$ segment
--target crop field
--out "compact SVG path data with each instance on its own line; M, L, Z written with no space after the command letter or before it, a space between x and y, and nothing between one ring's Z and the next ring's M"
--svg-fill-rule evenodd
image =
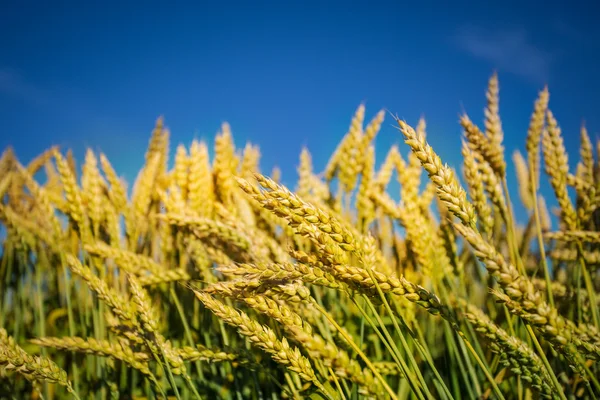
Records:
M497 74L493 74L481 102L486 118L480 125L463 113L459 121L463 136L448 139L464 164L448 166L428 143L425 119L408 123L383 110L369 115L360 104L323 171L314 169L309 148L299 150L296 184L282 185L279 170L260 171L260 143L235 148L231 126L224 123L212 142L171 143L166 121L159 117L151 134L143 165L135 181L127 184L102 152L88 149L80 165L68 149L52 148L25 164L9 147L1 153L0 169L0 399L340 399L576 399L600 397L600 315L598 306L600 253L600 166L590 134L581 128L579 154L566 154L560 127L551 110L549 90L545 87L532 102L529 130L521 133L525 151L506 154L504 149ZM396 125L399 145L375 152L376 137L383 123ZM555 197L558 208L549 210L543 195ZM515 219L516 204L525 209L525 219ZM509 193L509 181L518 181L518 193ZM513 163L516 174L507 177L508 163ZM569 157L578 160L576 169L569 168ZM174 160L169 160L170 146L176 147ZM542 179L551 190L541 193Z

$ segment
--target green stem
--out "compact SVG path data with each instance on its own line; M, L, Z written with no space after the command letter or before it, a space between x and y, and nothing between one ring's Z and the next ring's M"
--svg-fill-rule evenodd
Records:
M423 389L428 398L433 398L414 358L410 350L402 332L399 327L392 310L384 294L379 285L378 281L376 280L370 265L363 260L366 269L371 279L374 283L378 293L383 302L385 308L388 313L389 314L395 329L400 338L405 351L413 367ZM374 314L378 320L387 339L392 346L396 347L394 342L387 330L387 329L380 319L379 315L376 312L373 307ZM408 374L409 370L407 364L405 373L413 388L412 379ZM419 388L416 385L413 389ZM404 365L403 360L401 359Z
M534 173L533 172L534 168L532 160L529 160L529 172L530 182L534 205L534 213L537 237L541 261L543 268L547 294L549 303L553 309L555 307L551 283L549 268L547 264L545 248L542 235L541 226L541 221L537 194L537 190Z
M566 400L567 399L557 378L547 358L545 353L540 344L531 326L526 323L526 328L533 343L548 372L559 395L562 400Z
M399 400L395 394L384 379L377 370L368 358L356 344L353 340L344 330L329 314L329 313L314 301L312 303L318 311L320 311L337 330L340 334L353 349L363 360L372 372L377 379L381 382L387 392L393 400Z
M578 253L579 265L581 269L588 294L591 310L592 317L594 325L598 330L600 326L599 324L598 309L596 299L594 286L592 281L583 256L583 249L580 241L578 239L576 242Z
M398 360L397 362L405 375L410 386L413 391L420 399L424 398L419 386L415 385L415 378L396 346L380 316L378 314L373 304L367 297L363 295L378 323L385 337L380 337L382 341L391 352L396 355L395 359ZM426 387L426 385L421 374L421 383L422 387ZM432 398L431 393L427 392L428 398ZM406 354L410 354L409 350L405 347ZM416 370L420 372L417 367Z

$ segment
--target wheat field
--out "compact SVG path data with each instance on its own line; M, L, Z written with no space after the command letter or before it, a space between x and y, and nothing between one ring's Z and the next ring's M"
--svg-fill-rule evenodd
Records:
M364 104L358 107L345 134L322 171L314 171L309 149L300 151L294 188L281 185L279 170L261 173L259 148L252 144L236 149L229 124L223 124L212 144L195 140L189 146L178 144L173 162L169 161L169 132L162 119L157 119L141 170L130 189L103 153L88 150L80 168L69 151L53 147L24 165L9 147L0 158L0 398L11 399L372 399L570 399L599 397L600 320L598 303L600 252L599 213L600 164L587 131L582 127L577 167L571 172L559 125L551 111L547 87L535 99L528 131L522 133L526 151L505 155L499 108L498 76L494 73L487 86L484 123L481 128L464 113L459 120L464 136L452 141L464 164L448 167L428 143L423 118L413 126L382 110L367 120ZM397 126L402 145L384 149L385 159L376 161L375 139L385 119ZM559 207L550 211L540 190L540 180L547 180ZM527 211L525 220L515 220L516 201ZM507 181L517 179L519 193L509 193ZM388 190L392 179L398 179L400 194ZM507 163L514 163L516 176L507 176Z

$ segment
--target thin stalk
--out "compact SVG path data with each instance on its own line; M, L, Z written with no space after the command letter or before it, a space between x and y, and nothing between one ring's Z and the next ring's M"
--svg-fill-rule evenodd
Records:
M475 350L468 340L466 340L462 335L458 335L463 339L463 343L467 346L472 355L480 366L486 376L492 387L494 392L499 399L504 399L504 397L497 385L495 380L488 370Z
M342 400L346 400L346 398L341 387L339 382L334 372L330 366L328 369L329 374L332 378L337 389L340 395L341 399Z
M506 176L503 176L501 180L502 180L502 184L505 195L507 210L507 233L508 237L509 247L513 256L514 262L518 269L520 273L526 276L526 272L519 252L519 247L516 239L514 223L513 210L512 204L508 187Z
M66 264L64 253L60 251L61 268L63 271L63 276L65 288L65 296L67 307L68 326L69 332L70 337L76 337L75 323L73 313L73 309L71 299L71 286ZM79 373L78 366L74 357L71 362L71 367L73 371L73 384L75 391L79 392Z
M534 173L533 174L534 168L531 158L529 161L529 172L530 182L534 205L534 214L539 251L544 273L544 277L546 284L546 289L549 303L553 309L555 306L551 283L550 272L547 264L546 253L541 230L541 221L538 202L537 191Z
M557 378L538 340L533 330L530 325L526 324L526 328L533 343L548 372L559 395L562 400L566 400L567 399Z
M186 339L190 346L194 347L194 343L189 326L182 307L176 294L174 289L173 284L171 284L169 293L177 309L184 328ZM196 368L201 379L205 379L204 378L201 366L200 361L196 361L195 364Z
M596 299L594 286L592 281L583 256L583 249L580 241L578 239L576 242L578 253L578 259L579 263L586 287L590 304L592 317L594 325L597 329L600 329L600 325L598 314L598 309Z
M156 346L160 349L160 350L167 372L169 380L174 392L177 399L177 400L181 400L177 386L165 353L163 347L159 345Z
M408 383L410 384L411 388L416 395L420 398L424 398L420 388L426 388L427 386L421 374L420 381L421 387L415 385L415 377L411 372L408 366L399 353L399 349L394 345L394 341L387 330L381 318L378 314L373 304L369 301L367 297L363 295L366 300L382 331L385 337L384 343L387 341L395 351L400 363L401 368L407 378ZM432 398L431 393L426 389L427 398ZM405 348L407 356L411 354L408 348ZM420 372L417 366L416 370L420 376Z
M380 380L385 389L393 400L398 400L395 394L384 379L377 370L368 358L356 344L353 340L344 330L329 314L329 313L314 301L312 303L318 311L320 311L337 330L340 334L353 349L363 360L365 363L373 373L376 378Z
M451 343L458 343L458 346L463 354L465 363L472 380L473 386L479 396L481 393L481 389L479 385L478 378L475 369L472 364L467 354L461 341L456 339L456 338L452 333L454 330L464 341L468 342L469 340L456 324L451 324L449 320L444 319L444 328L447 336L451 341ZM444 285L441 285L439 291L442 296L442 298L446 300L450 298ZM437 285L433 288L437 291Z
M363 316L363 317L371 327L376 334L387 349L388 349L389 353L402 373L403 371L407 377L404 366L405 366L400 355L394 351L390 345L386 340L381 332L381 331L367 313L358 303L355 299L351 297L352 300ZM369 303L367 299L365 300Z
M415 371L424 391L428 398L433 398L416 362L410 350L402 332L394 316L394 314L382 290L369 265L365 265L367 271L372 281L375 285L379 295L383 302L385 308L388 313L389 314L395 329L399 336L403 347ZM390 343L395 347L396 347L393 340L382 322L380 322L383 330ZM380 319L373 307L373 311L378 319ZM412 379L408 378L410 382ZM406 372L408 372L407 368Z
M411 334L416 345L420 352L427 361L435 376L440 383L446 397L452 399L453 397L449 389L445 383L439 372L436 368L430 353L427 347L420 342L426 343L422 332L418 325L416 325L414 330L418 333L415 335L407 325L406 328Z
M39 337L46 337L45 328L45 324L44 317L45 313L44 309L44 305L42 297L42 292L41 265L41 261L37 260L38 262L34 265L35 271L35 276L37 291L36 299L37 301L38 315L36 319L38 327L38 333ZM44 381L44 395L46 398L50 398L49 391L48 383ZM47 355L46 347L42 347L41 352L43 356ZM40 257L46 260L45 254L40 251Z

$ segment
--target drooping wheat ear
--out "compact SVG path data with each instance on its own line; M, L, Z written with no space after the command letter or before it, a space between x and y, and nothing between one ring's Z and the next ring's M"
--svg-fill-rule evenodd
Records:
M244 302L250 307L255 309L265 314L279 322L287 329L293 330L298 329L307 335L312 335L312 327L302 319L302 317L295 312L283 302L276 301L270 297L272 293L276 293L278 288L284 285L271 284L261 281L250 281L242 279L225 282L218 282L211 285L204 289L204 293L217 294L234 298ZM309 291L307 296L310 297Z
M97 340L93 338L67 337L43 337L30 340L30 342L39 346L94 355L113 358L124 362L145 375L155 383L156 379L149 369L148 364L149 357L147 353L134 352L126 341L116 343L112 343L107 340Z
M283 186L260 174L255 174L255 177L259 184L266 190L260 191L244 180L238 179L239 186L257 200L266 208L270 210L277 215L286 219L291 226L295 228L303 224L310 224L329 237L343 249L349 251L356 250L355 237L336 219L324 211L302 200Z
M195 269L201 276L205 280L210 283L215 278L211 271L213 264L212 260L211 260L206 248L199 239L191 237L186 237L184 241L185 250L190 262Z
M198 142L193 140L190 150L190 161L188 181L187 185L189 192L188 197L190 209L200 216L208 217L212 216L214 200L214 186L209 157L208 148L204 142Z
M209 245L205 247L205 249L212 263L219 265L228 265L234 262L225 252L219 249Z
M172 349L168 341L162 335L159 331L159 325L156 311L152 306L150 298L145 290L134 275L128 275L132 297L132 301L135 303L142 330L138 331L145 339L147 345L157 358L164 358L169 365L172 373L186 377L186 368L182 359L177 352Z
M248 204L241 202L247 199L236 196L235 202L238 202L238 214L234 215L231 211L227 210L222 204L218 203L215 206L217 217L232 230L236 232L242 237L247 239L253 255L258 259L268 259L270 252L270 246L266 243L270 241L273 246L273 239L261 229L257 230L253 212L247 209L243 206ZM241 216L245 214L249 215L245 218Z
M111 246L101 242L94 242L96 243L84 245L84 249L89 253L104 258L110 258L124 270L131 273L141 274L145 269L153 274L158 274L162 271L164 267L150 258L136 253Z
M48 358L39 356L32 356L27 353L19 346L15 342L13 338L9 336L4 328L0 328L0 367L8 371L12 370L22 375L29 380L36 381L43 381L51 383L55 383L65 387L76 399L79 399L67 377L66 372Z
M215 189L219 199L228 208L233 205L233 193L235 189L235 182L233 178L236 172L238 165L238 159L235 153L235 147L229 124L223 123L221 129L221 133L216 136L215 141L215 156L213 166L213 174Z
M244 359L237 354L215 349L210 349L201 345L197 345L194 347L185 346L177 350L184 361L207 361L212 362L235 361L243 363L248 363L251 361Z
M573 343L579 352L579 356L584 356L589 359L596 361L600 360L600 335L597 329L593 325L583 324L576 325L573 321L567 320L567 326L573 333Z
M413 128L396 117L398 123L407 143L420 161L423 168L427 171L430 178L436 185L438 195L442 201L451 212L460 219L463 224L470 226L475 226L477 220L473 206L467 201L465 191L459 184L453 172L447 165L443 165L441 159L433 150L422 135L418 135Z
M503 148L493 148L490 140L469 118L466 114L460 117L460 123L464 130L464 134L471 149L482 157L490 166L497 177L501 180L505 175L506 165L503 154Z
M534 181L535 187L531 189L536 191L539 187L540 173L540 143L542 136L542 132L544 128L546 112L549 101L549 93L547 85L539 94L534 106L534 110L531 117L526 140L526 144L527 156L529 164L533 169Z
M476 160L472 151L463 140L462 153L464 160L464 171L465 179L469 188L469 194L471 195L471 199L479 217L480 224L482 232L489 235L491 232L493 225L493 220L492 211L487 202L487 199L485 195L483 180Z
M388 193L382 191L376 190L372 190L370 193L371 197L374 202L382 211L386 215L394 219L398 219L401 217L400 212L400 208L389 195Z
M464 311L464 316L477 328L475 329L490 340L490 349L501 356L506 367L509 367L515 374L520 376L534 388L540 392L543 396L551 398L554 393L552 381L541 360L529 346L518 338L509 334L503 329L499 327L483 312L477 307L461 299L458 303Z
M233 276L242 276L248 279L255 279L259 281L271 282L290 281L301 279L305 282L335 289L340 288L341 284L337 281L333 275L316 266L306 264L301 262L294 264L286 262L276 264L270 263L240 264L230 265L223 265L218 268L223 274ZM301 257L299 253L295 255Z
M268 296L279 301L291 303L298 302L306 303L310 298L310 290L301 284L303 283L299 280L293 281L272 281L239 279L225 282L217 282L210 285L204 289L204 292L212 294L216 293L219 294L242 299L259 295Z
M197 298L210 310L218 317L228 324L238 328L238 332L242 335L247 337L252 344L265 351L270 354L273 360L283 365L291 371L296 372L303 380L320 385L309 361L302 355L297 347L291 347L285 338L279 340L273 330L253 320L246 314L222 303L208 294L197 291L194 292Z
M88 267L84 266L77 258L70 254L66 254L66 259L67 263L73 272L83 278L90 288L97 294L98 298L106 303L119 318L122 323L134 326L137 325L136 313L135 306L121 294L109 287L107 283L96 276Z
M219 294L232 297L242 301L252 308L267 315L280 323L291 338L302 345L311 357L322 360L326 366L332 366L338 376L346 377L361 386L361 392L377 395L382 392L381 386L377 385L372 375L364 373L359 364L352 360L344 350L339 349L319 335L313 332L312 326L283 302L272 300L267 292L263 294L253 293L253 283L246 281L234 281L214 284L208 287L205 292Z
M519 187L519 194L522 204L529 210L534 210L534 198L532 192L531 186L530 173L527 161L523 156L519 150L515 150L512 157L515 167L515 171Z
M206 218L189 216L173 213L159 215L158 217L172 225L189 228L196 236L201 239L210 237L217 238L225 243L232 245L241 250L252 252L250 239L246 237L243 233L231 226L222 222Z
M398 375L404 377L404 375L399 368L395 362L383 361L375 362L373 364L377 371L383 376L396 376Z
M183 144L179 144L176 149L174 171L174 182L177 186L181 192L183 199L187 199L188 193L188 177L190 161L188 157L186 148Z
M128 278L131 290L133 303L135 303L142 326L147 332L154 335L158 333L159 328L158 323L158 319L153 308L152 309L151 301L146 291L141 286L138 280L129 274Z
M560 354L564 356L570 367L584 379L587 378L584 367L584 356L594 359L600 354L600 350L593 344L584 342L574 334L573 327L569 322L571 322L558 315L557 309L551 307L546 303L542 301L538 307L534 308L526 301L519 302L511 299L507 294L491 289L491 293L513 313L536 328L540 334L546 338ZM588 353L589 346L593 349L593 353Z
M379 287L385 293L390 293L402 296L408 300L419 305L433 315L439 315L451 322L454 322L454 318L447 306L443 305L437 296L426 289L409 281L402 276L398 278L386 275L377 271L372 271ZM357 288L373 293L376 291L376 284L371 278L368 271L363 268L346 265L335 265L331 267L331 273L339 280Z
M572 242L579 241L587 243L600 243L600 232L594 231L583 231L566 231L548 232L544 235L547 239L551 239L556 240L567 242Z
M568 158L561 135L561 131L551 111L547 110L547 128L543 133L542 144L544 156L546 172L550 178L550 182L557 198L561 211L562 218L568 229L575 230L577 227L577 216L568 194L567 189L567 178L569 170L568 162Z
M550 252L550 257L556 260L560 261L573 262L577 261L578 254L578 250L576 249L560 248L562 249L555 249ZM583 249L582 255L587 267L591 269L597 269L600 262L600 251L596 250L587 250Z
M569 360L571 366L579 372L584 368L573 350L572 333L570 329L566 329L566 320L558 314L557 310L549 305L544 299L542 293L536 291L530 280L520 274L514 266L508 263L502 255L490 244L484 240L479 232L472 228L459 224L454 224L455 228L469 243L473 248L476 256L485 266L489 273L496 277L505 294L493 289L492 294L497 297L499 301L506 304L507 308L535 328L540 333L559 351Z
M146 275L139 276L138 280L141 285L144 286L154 285L164 283L182 281L189 281L191 278L187 271L183 269L179 268L179 269L162 270L157 273L153 273Z

